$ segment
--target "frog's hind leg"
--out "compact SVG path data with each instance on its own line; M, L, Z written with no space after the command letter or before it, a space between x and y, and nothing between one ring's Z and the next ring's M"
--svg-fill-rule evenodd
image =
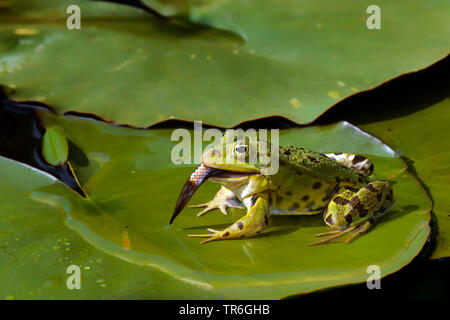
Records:
M210 234L190 235L188 236L190 237L209 238L199 243L201 244L216 240L238 239L241 238L250 237L259 234L267 228L269 224L269 203L267 199L260 197L252 196L254 197L248 198L249 208L247 214L243 217L222 231L218 231L213 229L206 229L211 232Z
M227 208L241 208L241 209L245 208L240 202L237 198L233 192L223 186L221 188L214 197L211 201L202 204L194 205L189 206L189 208L195 208L206 207L196 215L199 217L215 209L219 209L223 214L228 215Z
M325 156L338 162L346 166L360 171L364 173L369 176L372 174L374 167L370 160L364 156L346 153L326 153Z
M360 225L356 231L352 233L348 239L346 239L345 243L349 243L356 239L367 232L375 223L379 219L392 207L394 203L392 186L388 182L382 181L376 181L371 184L369 184L364 188L372 189L372 192L377 192L377 196L378 204L374 210L372 216L364 222L361 222ZM376 187L374 191L371 187L375 185Z
M345 242L349 243L364 234L373 226L374 222L387 212L393 203L393 191L391 185L385 181L375 181L368 184L356 192L349 189L345 189L332 198L324 215L324 219L327 225L334 229L329 232L318 234L315 236L329 236L326 238L308 245L316 245L329 242L346 234L351 233Z

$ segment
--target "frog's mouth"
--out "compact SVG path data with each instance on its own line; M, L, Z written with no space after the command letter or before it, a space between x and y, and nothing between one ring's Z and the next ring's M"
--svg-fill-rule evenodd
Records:
M201 185L205 181L211 177L224 178L235 178L254 174L255 173L243 172L236 172L223 170L205 166L206 165L201 164L197 169L193 171L183 187L175 206L174 212L171 218L170 223L171 225L174 220L184 208L191 198L195 192Z

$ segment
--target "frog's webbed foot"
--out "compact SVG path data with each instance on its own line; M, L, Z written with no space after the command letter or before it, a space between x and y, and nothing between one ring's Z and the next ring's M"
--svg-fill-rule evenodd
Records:
M222 186L215 196L211 201L201 204L188 206L191 208L195 208L206 207L196 215L199 217L215 209L219 209L223 214L228 215L227 208L245 208L239 201L236 197L233 192L229 190Z
M211 232L210 234L188 235L190 237L209 238L199 243L202 244L212 241L219 240L238 239L253 236L262 232L268 227L269 221L269 207L267 199L254 197L251 199L252 204L246 215L222 231L220 231L209 228L207 230Z

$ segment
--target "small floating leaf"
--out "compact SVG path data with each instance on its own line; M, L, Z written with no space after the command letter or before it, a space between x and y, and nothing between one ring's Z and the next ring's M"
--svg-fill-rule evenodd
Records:
M46 132L43 137L42 144L42 153L46 161L50 164L54 166L58 166L63 164L67 161L68 155L68 143L66 138L58 129L54 128L49 128Z

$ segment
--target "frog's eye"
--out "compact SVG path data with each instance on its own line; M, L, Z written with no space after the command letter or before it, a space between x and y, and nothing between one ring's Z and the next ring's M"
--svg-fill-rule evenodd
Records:
M247 155L248 153L248 147L247 145L243 145L239 144L235 146L235 152L239 155Z

